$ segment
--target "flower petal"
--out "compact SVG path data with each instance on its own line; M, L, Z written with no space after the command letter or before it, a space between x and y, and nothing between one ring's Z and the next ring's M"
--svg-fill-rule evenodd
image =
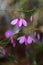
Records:
M11 43L12 45L14 42L14 38L12 37L10 37Z
M33 17L31 15L30 20L31 23L33 21Z
M19 20L16 25L16 28L19 28Z
M36 32L34 32L34 36L36 37Z
M12 20L10 24L13 25L15 25L18 21L18 19L13 19L15 20Z
M26 26L27 26L27 23L25 19L21 19L23 20L23 25Z
M21 38L22 37L18 37L17 40L20 40Z
M37 37L39 41L40 39L40 34L37 34Z
M22 20L23 22L22 17L19 22L19 27L23 26L22 25Z
M20 37L18 39L20 44L23 44L25 41L25 36Z
M33 39L32 38L31 36L28 36L27 42L29 43L27 44L31 44Z

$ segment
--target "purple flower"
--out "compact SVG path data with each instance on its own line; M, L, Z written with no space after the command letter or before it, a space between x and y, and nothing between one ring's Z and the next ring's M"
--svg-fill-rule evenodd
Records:
M14 34L12 30L8 29L7 31L6 29L5 36L7 38L11 37L13 34Z
M22 36L17 39L18 41L19 39L19 43L22 44L25 42L25 36Z
M31 15L30 19L31 23L33 21L33 17Z
M27 26L27 23L25 19L22 18L18 19L19 18L12 20L10 24L12 25L16 25L16 27L21 27L22 25Z
M40 39L40 34L37 34L37 37L39 41Z
M30 36L26 37L25 35L20 37L16 40L19 40L20 45L21 44L25 43L25 45L30 44L33 42L31 41L35 42L35 40Z
M27 42L29 43L27 44L31 44L33 40L34 43L35 42L34 38L32 36L28 36Z
M15 41L13 37L11 37L10 40L11 40L11 44L12 44L14 48L16 45Z
M36 32L34 32L34 36L36 37Z

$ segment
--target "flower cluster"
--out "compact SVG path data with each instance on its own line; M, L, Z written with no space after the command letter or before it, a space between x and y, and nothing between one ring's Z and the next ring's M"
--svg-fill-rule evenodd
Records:
M20 44L26 43L25 44L25 45L30 44L33 42L35 42L35 41L32 36L29 35L27 38L24 34L24 36L18 37L17 41L18 39Z
M27 23L25 19L22 18L18 19L19 18L15 19L12 21L11 20L11 25L16 25L16 27L21 27L22 25L27 26Z
M18 36L17 41L19 41L20 45L21 44L25 43L25 45L30 44L33 42L35 42L34 38L32 36L28 35L30 36L26 36L24 35L19 37ZM26 20L22 18L17 18L13 20L9 23L12 25L16 25L17 28L20 28L22 25L26 27L28 26L28 24ZM13 46L14 48L16 44L13 36L14 34L14 32L10 29L5 32L5 36L6 38L10 38L11 43ZM31 23L33 20L32 15L30 18ZM39 38L39 35L38 36Z

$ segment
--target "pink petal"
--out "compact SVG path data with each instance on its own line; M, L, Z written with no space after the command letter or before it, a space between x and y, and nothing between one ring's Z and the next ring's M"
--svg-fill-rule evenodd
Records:
M22 17L19 22L19 27L23 26L22 25Z
M20 37L18 39L20 44L23 44L25 41L25 36Z
M22 19L24 27L25 26L27 26L27 23L25 19Z
M31 23L33 21L33 17L31 15L30 19Z
M17 28L19 28L19 20L16 25Z
M13 19L15 20L12 20L10 24L13 25L15 25L18 21L18 19Z
M22 37L18 37L17 40L20 40L21 38Z
M36 32L34 32L34 36L36 36Z
M31 36L28 36L27 42L29 43L27 44L31 44L33 39L32 38Z
M39 41L40 39L40 34L37 34L37 37Z
M11 44L15 43L14 42L14 40L12 36L10 39L11 40Z

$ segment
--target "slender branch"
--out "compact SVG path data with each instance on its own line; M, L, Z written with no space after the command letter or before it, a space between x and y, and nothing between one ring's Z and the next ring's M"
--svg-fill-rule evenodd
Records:
M13 11L20 12L27 12L28 13L34 11L34 9L30 10L26 10L20 9L22 10L16 9L17 10L12 9L8 10L8 9L4 10L0 10L1 11L11 11L15 10Z

